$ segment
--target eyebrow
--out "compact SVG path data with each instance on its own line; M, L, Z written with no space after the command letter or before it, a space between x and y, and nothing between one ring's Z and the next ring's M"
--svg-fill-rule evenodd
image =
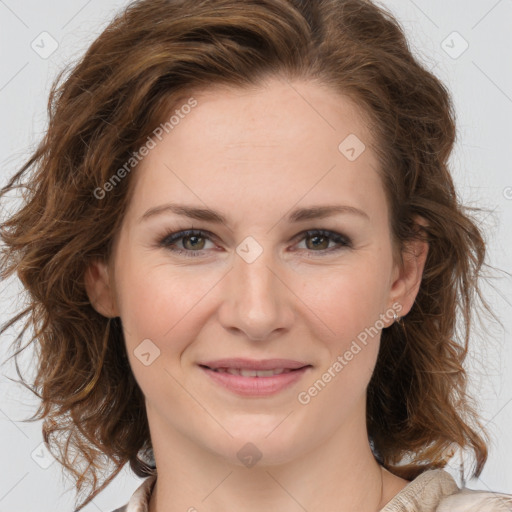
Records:
M167 213L172 213L194 219L212 223L229 225L228 219L219 212L208 208L202 208L186 205L169 203L150 208L139 218L138 223L160 214ZM325 218L337 214L345 214L356 215L370 221L370 219L367 213L355 207L346 205L322 205L303 208L299 208L291 212L286 218L289 223L297 223L308 220Z

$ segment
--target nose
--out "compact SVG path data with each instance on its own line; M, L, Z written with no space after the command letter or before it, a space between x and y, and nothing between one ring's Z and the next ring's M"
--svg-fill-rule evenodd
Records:
M271 250L266 250L254 261L250 263L235 254L233 267L224 280L224 289L223 300L218 312L220 321L224 328L232 333L243 333L248 339L262 341L270 339L275 335L282 335L290 329L294 322L293 295L290 284L286 282L285 274L271 257Z

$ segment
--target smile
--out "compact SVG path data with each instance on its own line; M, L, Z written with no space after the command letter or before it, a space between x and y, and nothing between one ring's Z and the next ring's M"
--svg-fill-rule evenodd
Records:
M285 390L298 382L310 369L311 365L304 366L296 369L282 368L259 370L240 368L210 368L206 366L199 365L203 372L216 384L222 388L235 394L247 397L262 397L274 395Z

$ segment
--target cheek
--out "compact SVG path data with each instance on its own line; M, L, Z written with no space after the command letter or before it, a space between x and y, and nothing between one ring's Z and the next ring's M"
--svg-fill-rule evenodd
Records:
M180 352L185 348L180 345L179 340L193 339L193 330L201 328L198 316L201 312L201 303L214 287L220 277L216 274L204 272L199 276L198 271L191 268L174 268L164 263L153 264L149 261L137 265L137 258L126 259L119 263L119 282L116 287L120 315L122 319L128 347L133 351L143 339L150 339L162 350Z
M325 419L325 408L331 411L329 422L338 425L356 405L364 403L366 390L374 370L379 351L382 324L379 320L385 306L384 300L386 287L378 277L382 274L378 270L367 268L365 272L355 272L352 266L350 271L333 272L329 278L308 288L308 294L304 301L317 317L315 324L317 328L315 336L320 343L319 348L325 352L321 358L322 364L315 376L303 389L303 399L309 403L308 410Z
M325 385L318 383L318 388L323 390L318 396L317 406L322 407L334 403L341 404L350 409L358 400L362 400L377 360L379 350L382 325L381 315L385 312L387 295L386 266L386 259L372 258L365 259L360 255L345 266L330 269L322 279L304 278L302 299L309 309L315 313L316 332L312 333L325 351L322 361L322 367L319 371L320 379ZM343 414L343 408L338 411L341 416L336 418L338 422Z
M358 265L348 264L342 267L332 268L325 272L307 277L303 277L300 298L318 317L317 323L324 326L326 336L332 336L338 341L353 337L366 328L374 325L380 314L384 312L387 302L386 274L384 268L370 262L366 263L361 260Z

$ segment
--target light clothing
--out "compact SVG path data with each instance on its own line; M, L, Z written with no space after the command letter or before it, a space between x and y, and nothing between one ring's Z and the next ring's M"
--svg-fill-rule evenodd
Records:
M512 495L479 490L459 489L453 477L446 470L438 469L436 470L427 470L410 482L390 500L379 512L512 512ZM149 501L156 479L156 475L146 478L136 490L126 505L111 512L148 512Z

